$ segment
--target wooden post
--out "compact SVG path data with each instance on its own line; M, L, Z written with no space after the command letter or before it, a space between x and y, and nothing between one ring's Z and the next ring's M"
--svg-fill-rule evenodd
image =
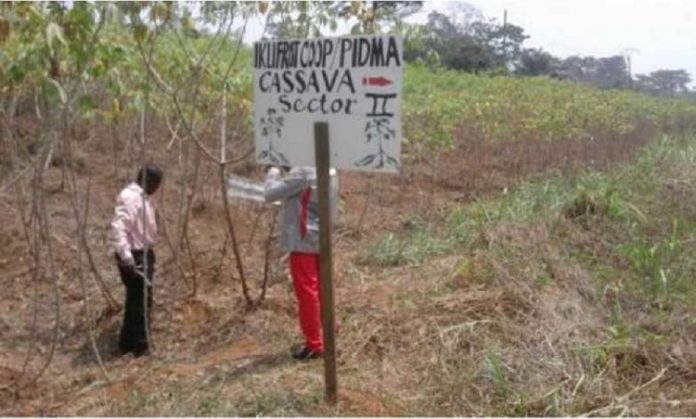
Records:
M337 382L336 359L335 329L334 290L332 272L331 210L330 195L331 183L330 176L329 127L327 122L314 122L315 153L318 187L319 213L320 224L319 229L320 237L319 241L320 257L320 287L321 313L324 347L325 397L328 404L335 405L337 401Z

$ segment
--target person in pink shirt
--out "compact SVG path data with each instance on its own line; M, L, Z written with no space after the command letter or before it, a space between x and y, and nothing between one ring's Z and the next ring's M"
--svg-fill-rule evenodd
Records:
M156 213L150 196L158 190L163 178L162 170L155 165L147 164L140 169L134 182L130 183L117 197L114 217L111 223L110 239L121 278L126 290L124 319L119 342L119 348L122 354L132 352L136 357L149 353L149 314L153 304L152 287L155 264L155 254L152 248L159 239Z

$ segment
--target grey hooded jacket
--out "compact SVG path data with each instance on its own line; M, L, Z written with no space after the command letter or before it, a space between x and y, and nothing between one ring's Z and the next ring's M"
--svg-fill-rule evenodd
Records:
M293 167L286 176L282 176L279 169L274 167L269 170L264 185L264 197L267 202L281 201L280 222L281 233L280 244L283 251L306 253L319 253L319 216L317 182L316 171L314 167ZM338 181L335 169L331 169L330 205L331 209L332 224L335 223L337 210L338 188Z

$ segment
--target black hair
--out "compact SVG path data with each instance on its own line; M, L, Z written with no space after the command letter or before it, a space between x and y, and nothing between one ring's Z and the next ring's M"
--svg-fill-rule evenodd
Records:
M161 169L155 165L148 163L139 170L136 178L136 182L142 187L152 190L152 189L156 190L159 186L161 182L163 177L163 173Z

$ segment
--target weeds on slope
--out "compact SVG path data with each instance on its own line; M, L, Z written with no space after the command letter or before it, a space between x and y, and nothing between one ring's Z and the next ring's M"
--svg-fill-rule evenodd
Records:
M572 178L556 176L528 182L496 199L452 208L448 214L428 224L421 220L420 231L430 231L431 237L407 229L384 238L363 254L362 262L372 266L412 266L418 284L392 278L389 268L377 275L384 284L393 283L394 298L412 300L414 304L374 322L392 323L394 336L382 338L383 358L409 366L413 393L413 414L472 415L558 415L685 414L696 409L690 389L696 384L693 368L696 363L696 248L692 245L696 239L696 146L691 138L664 138L646 151L633 163L607 173L587 172ZM383 254L395 236L403 252L390 259ZM437 266L431 262L434 254L441 254L452 266ZM444 245L433 253L431 242ZM420 266L417 258L413 254L430 263ZM391 338L400 345L388 345Z

